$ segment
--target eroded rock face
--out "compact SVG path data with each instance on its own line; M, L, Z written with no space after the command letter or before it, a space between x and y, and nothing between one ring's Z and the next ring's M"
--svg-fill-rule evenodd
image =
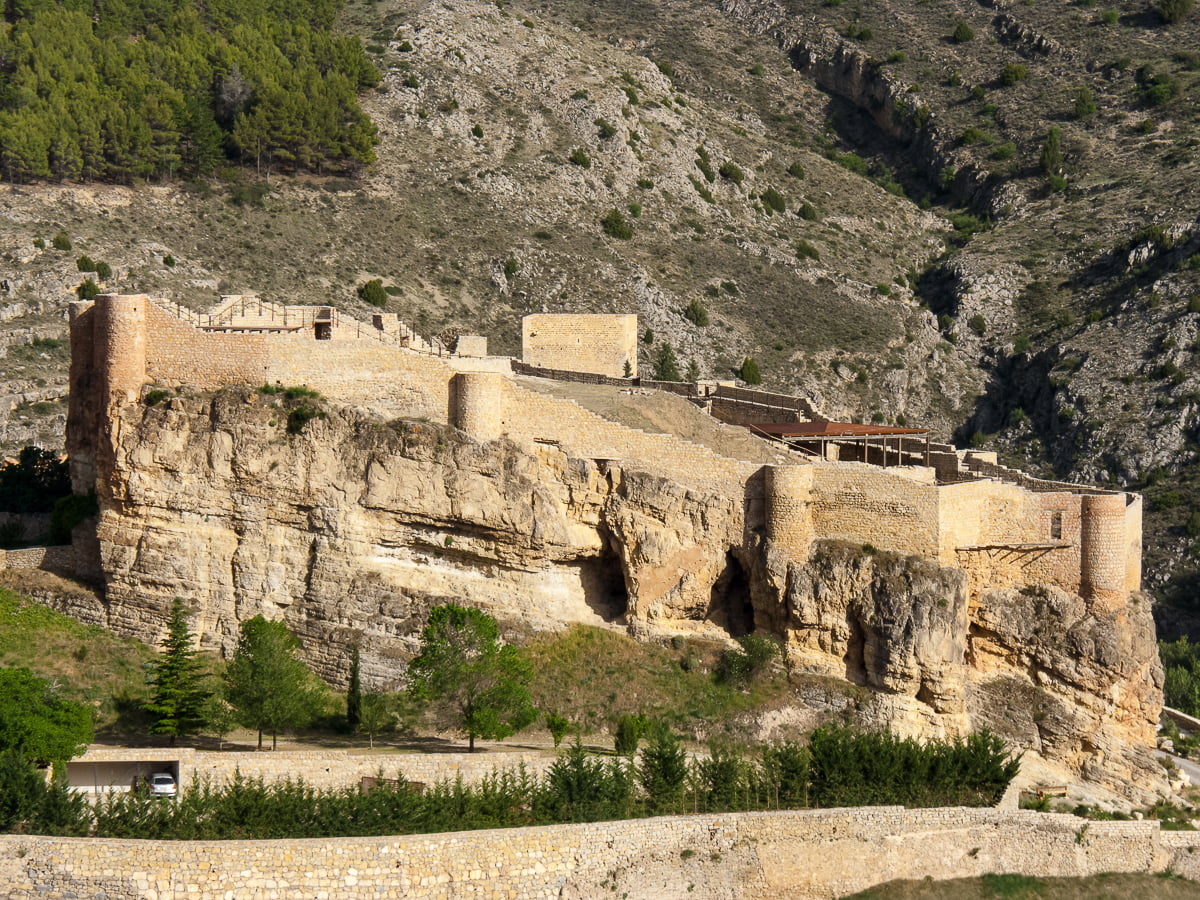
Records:
M1155 777L1152 744L1163 684L1148 604L1136 600L1114 612L1098 612L1080 598L1047 587L970 596L966 573L928 561L819 541L806 561L789 558L765 538L761 476L751 477L743 495L648 474L607 461L571 458L556 447L501 440L481 445L442 425L410 420L384 423L355 410L333 408L292 436L277 401L243 388L174 398L161 406L126 405L113 410L108 445L97 457L101 515L97 529L105 581L107 625L121 632L156 641L175 595L189 599L204 646L232 650L240 622L257 614L288 622L314 668L336 685L345 679L351 645L360 643L364 676L372 686L397 687L431 605L452 601L484 606L499 618L548 628L575 621L626 628L640 636L688 632L735 636L757 629L782 637L791 669L855 684L857 719L919 737L954 736L984 726L1106 785Z

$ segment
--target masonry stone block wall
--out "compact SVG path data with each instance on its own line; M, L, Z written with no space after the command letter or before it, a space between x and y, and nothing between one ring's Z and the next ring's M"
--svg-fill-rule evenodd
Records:
M812 498L812 517L814 532L820 536L876 546L883 549L935 558L939 557L939 492L936 486L887 470L861 463L833 464L815 461Z
M213 389L233 383L262 384L268 373L267 336L259 334L235 334L202 332L149 300L141 304L145 310L145 369L136 389L150 380L169 384L189 384L205 389ZM98 305L103 298L97 297Z
M504 431L504 408L503 376L493 373L469 373L463 372L454 376L452 383L451 404L452 410L451 423L474 440L484 442L498 439Z
M796 559L804 559L814 538L813 519L809 508L815 467L808 465L772 466L767 468L766 494L767 498L766 529L769 539Z
M11 900L104 896L111 900L181 900L194 897L297 898L456 900L623 897L629 900L814 900L847 895L894 878L943 880L998 872L1041 876L1083 876L1105 872L1160 872L1175 864L1185 864L1196 839L1160 833L1156 822L1084 822L1071 816L1019 811L956 809L909 810L889 807L670 817L630 821L433 835L251 842L164 842L0 835L0 872L7 878Z
M1111 607L1123 604L1128 594L1126 560L1126 498L1124 494L1099 494L1082 496L1081 523L1081 593L1087 598Z
M637 315L588 315L538 314L524 317L522 321L522 358L525 363L541 367L567 369L616 377L625 376L625 364L629 363L632 377L637 375Z

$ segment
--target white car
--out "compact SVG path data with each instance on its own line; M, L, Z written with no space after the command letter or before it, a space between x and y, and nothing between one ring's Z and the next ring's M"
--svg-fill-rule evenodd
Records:
M150 776L148 783L151 796L162 797L175 797L177 793L177 787L175 779L170 773L157 773Z

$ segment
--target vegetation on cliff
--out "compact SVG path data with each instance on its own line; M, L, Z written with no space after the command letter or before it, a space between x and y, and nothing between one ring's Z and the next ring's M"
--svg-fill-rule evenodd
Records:
M119 2L28 0L7 4L0 32L0 67L5 87L0 93L0 171L6 180L23 182L42 178L131 182L134 178L208 177L235 158L268 172L275 166L314 170L361 165L373 159L374 125L359 107L355 93L378 82L379 76L357 40L331 31L340 0L163 3L156 0L123 0Z

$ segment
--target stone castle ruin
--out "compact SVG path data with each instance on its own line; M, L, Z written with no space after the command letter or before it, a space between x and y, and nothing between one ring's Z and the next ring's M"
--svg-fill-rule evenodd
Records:
M96 489L101 512L93 533L76 541L105 582L105 606L83 614L142 637L162 629L173 596L189 597L205 644L231 647L240 621L258 613L289 621L315 666L334 682L344 677L347 647L361 643L366 674L382 684L397 678L428 606L453 599L533 622L590 621L648 635L671 633L735 636L759 629L781 637L792 666L872 688L879 717L912 734L957 734L985 723L1099 780L1152 770L1137 748L1150 745L1162 697L1148 604L1140 601L1141 497L1036 479L997 465L993 455L934 443L919 429L881 429L824 422L804 400L723 385L659 385L636 378L636 316L531 316L524 322L525 360L488 356L485 339L467 335L452 349L421 339L392 316L362 323L330 307L285 307L246 297L227 298L205 316L143 295L104 295L71 306L72 361L68 445L75 490ZM657 388L720 441L629 428L555 392L547 373L648 397ZM263 385L306 385L324 395L328 415L295 435L281 434L278 402L254 389ZM999 710L1016 695L1030 698L1041 712ZM173 394L161 405L140 402L151 387Z

